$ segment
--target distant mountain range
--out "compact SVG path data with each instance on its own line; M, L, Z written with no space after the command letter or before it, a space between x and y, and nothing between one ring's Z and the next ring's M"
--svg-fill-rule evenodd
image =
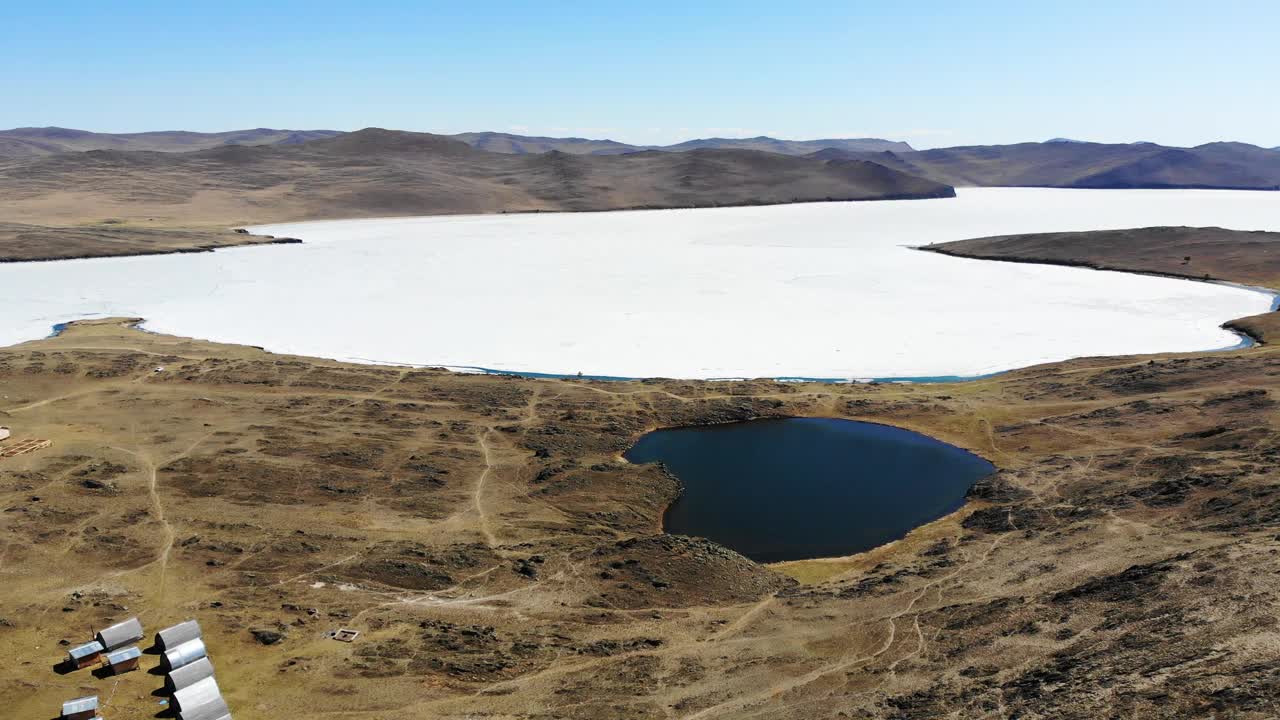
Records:
M695 149L747 149L793 155L804 155L824 149L837 149L854 152L912 152L913 148L908 143L870 138L803 140L805 141L782 140L764 136L742 139L716 138L692 140L673 145L654 148L662 150L679 152Z
M524 155L482 151L450 136L370 129L298 143L232 144L184 153L126 150L64 152L0 161L0 219L14 223L65 224L83 219L110 218L191 226L345 217L748 205L830 200L865 200L952 197L954 188L859 159L818 159L749 150L698 149L685 152L644 151L612 155L569 154L558 150Z
M443 136L492 154L535 155L555 152L576 156L612 156L651 152L682 153L697 150L743 150L804 157L821 161L868 161L949 186L1028 186L1085 188L1179 188L1280 189L1280 150L1233 142L1217 142L1190 148L1167 147L1151 143L1101 144L1058 137L1042 143L957 147L916 151L907 143L876 139L781 140L765 136L742 139L718 138L699 139L668 146L635 146L611 140L525 136L493 131ZM0 132L0 161L90 150L196 151L236 145L290 146L343 136L342 132L323 130L303 131L260 129L221 133L163 132L108 134L58 128L21 128Z
M101 133L54 127L22 128L0 131L0 158L43 155L72 151L105 150L144 150L166 152L185 152L229 145L268 145L293 144L344 134L333 130L281 130L264 128L216 133L165 131L124 134ZM605 155L654 150L679 152L696 149L736 149L757 150L789 155L804 155L827 148L874 152L884 151L909 152L914 149L907 143L871 138L810 140L804 141L782 140L764 136L741 139L719 138L697 139L669 146L641 146L606 140L528 136L496 132L470 132L448 136L485 151L510 154L537 154L555 150L571 154Z
M789 155L806 155L823 149L834 148L850 151L875 152L885 151L910 152L914 149L904 142L867 138L806 140L782 140L765 136L750 138L717 138L695 139L672 145L633 145L610 140L594 140L579 138L534 137L495 132L460 133L452 136L482 150L518 154L537 153L555 150L572 154L618 154L650 150L681 152L697 149L733 149L754 150Z
M697 149L746 149L827 160L865 160L953 186L1025 186L1091 188L1169 188L1280 189L1280 149L1268 149L1242 143L1218 142L1191 148L1176 148L1144 142L1124 144L1105 144L1058 137L1042 143L959 147L917 151L906 143L875 139L834 139L795 141L761 137L742 139L715 138L694 140L668 146L639 147L614 141L573 138L528 137L503 133L468 133L454 136L480 149L505 153L540 153L555 150L572 154L609 155L651 150L682 152Z
M481 150L507 154L538 154L555 150L571 154L619 154L637 151L640 147L609 140L597 140L573 137L561 138L517 135L497 132L470 132L450 136Z
M1280 190L1280 151L1242 143L1220 142L1189 148L1175 148L1148 143L1106 144L1071 141L1053 141L1044 143L944 148L903 153L861 153L829 148L808 155L816 159L862 159L955 186L1025 186L1079 188L1192 188Z
M98 150L136 150L170 152L186 152L228 145L283 145L300 143L341 134L339 131L319 130L301 131L269 129L264 128L216 133L204 133L181 131L162 131L121 134L102 133L54 127L22 128L0 131L0 159L38 156L68 152Z

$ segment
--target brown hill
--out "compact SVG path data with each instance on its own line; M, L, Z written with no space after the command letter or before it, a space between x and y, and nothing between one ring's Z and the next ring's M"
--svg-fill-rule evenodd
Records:
M656 149L679 152L697 149L750 149L792 155L803 155L826 149L831 149L855 152L912 152L913 148L908 143L874 138L840 138L809 140L786 140L763 136L749 138L718 138L696 139Z
M169 131L117 134L53 127L19 128L0 131L0 158L19 158L91 150L143 150L161 152L187 152L229 145L286 145L342 135L341 131L323 130L298 131L263 128L214 133ZM804 155L827 147L853 151L913 150L907 143L869 138L794 141L765 137L735 139L721 138L698 139L670 146L640 146L604 139L599 140L574 137L529 136L498 132L469 132L448 136L481 150L509 154L537 154L554 151L576 154L618 154L651 150L683 151L695 149L748 149L794 155Z
M483 152L447 136L369 129L295 145L225 146L188 153L169 153L105 150L61 154L0 163L0 217L17 222L46 223L115 218L174 224L221 224L365 216L711 206L843 200L950 197L951 187L860 160L826 161L741 150L702 150L685 153L645 152L612 156L571 155L556 151L532 156Z
M906 172L954 185L1067 187L1074 188L1194 188L1280 190L1280 152L1241 143L1213 143L1192 148L1171 148L1150 143L1106 144L1080 142L1049 142L994 146L955 147L911 152L857 153L828 148L808 156L815 159L852 158L869 160Z
M1280 288L1280 232L1239 231L1213 227L1150 227L1119 230L1045 233L977 238L926 246L922 249L949 255L982 259L1078 266L1209 280L1221 280L1271 288ZM1231 321L1227 326L1261 341L1274 342L1280 337L1280 313L1274 312Z
M163 131L119 134L101 133L54 127L33 128L29 127L0 131L0 159L30 157L67 152L79 152L93 150L140 150L170 152L185 152L227 145L254 145L295 144L340 134L336 131L322 130L299 131L262 128L215 133L203 133L183 131Z
M754 150L789 155L803 155L829 148L857 152L875 152L886 151L909 152L913 150L908 143L874 138L841 138L810 140L786 140L763 136L748 138L701 138L667 146L652 145L642 146L623 143L607 139L598 140L573 137L563 138L519 135L495 132L460 133L452 136L485 151L516 154L534 154L557 151L573 154L605 155L655 150L678 152L701 149L729 149Z
M1280 233L1230 230L1216 227L1187 227L1180 226L1077 232L1054 232L969 239L926 246L922 249L946 254L984 259L1076 265L1105 269L1159 274L1200 279L1230 280L1259 286L1280 287Z
M529 155L558 152L574 155L617 155L649 151L684 152L695 150L752 150L824 160L866 160L949 185L1097 188L1181 188L1280 189L1280 149L1269 149L1243 143L1219 142L1184 149L1148 143L1106 144L1060 139L1039 143L956 147L917 151L906 143L870 138L844 138L795 141L762 136L751 138L703 138L667 146L638 146L610 140L529 136L497 132L473 132L431 137L457 140L479 150L500 154ZM262 128L218 133L174 131L114 134L50 127L0 131L0 162L78 151L103 150L186 152L229 146L262 145L293 145L346 135L334 130L293 131ZM395 151L395 141L382 138L375 152ZM369 147L368 137L352 141ZM422 137L423 133L400 133L405 136Z
M496 132L469 132L451 136L481 150L492 152L515 154L537 154L556 150L573 154L617 154L642 150L644 148L607 139L597 140L573 137L563 138L536 136L527 136Z
M294 243L300 240L234 232L229 229L195 229L150 227L109 220L105 222L67 227L56 227L0 222L0 263L99 257L201 252L241 245Z

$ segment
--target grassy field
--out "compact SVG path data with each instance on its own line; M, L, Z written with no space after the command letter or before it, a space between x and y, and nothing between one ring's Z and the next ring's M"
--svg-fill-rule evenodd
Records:
M145 718L157 713L159 677L142 671L114 680L52 671L66 649L106 623L137 613L151 630L193 616L203 624L220 685L238 719L273 720L305 706L312 715L337 717L680 718L970 716L1095 717L1123 705L1133 717L1202 716L1265 717L1277 699L1275 536L1280 515L1273 477L1280 446L1275 405L1280 359L1270 345L1232 353L1078 360L967 383L923 386L533 380L337 363L141 332L122 320L76 324L58 337L0 350L0 423L14 427L14 437L51 439L53 447L1 462L0 634L15 669L0 681L0 701L21 717L50 717L64 698L97 692L112 719ZM654 534L678 484L655 467L625 464L618 454L650 428L783 415L842 417L892 423L972 449L1002 468L960 511L864 556L763 567L707 542ZM363 633L350 645L324 636L341 626Z

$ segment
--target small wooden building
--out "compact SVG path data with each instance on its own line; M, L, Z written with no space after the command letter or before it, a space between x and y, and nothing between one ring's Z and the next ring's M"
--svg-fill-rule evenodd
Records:
M145 635L142 625L136 616L103 629L97 635L97 639L103 646L105 650L110 651L133 644L143 639Z
M0 426L0 442L10 437L11 433L10 429L8 427Z
M92 720L97 717L99 704L98 696L87 696L63 702L61 717L64 720Z
M106 662L112 673L117 675L133 670L137 668L142 654L140 648L133 646L115 651L106 656Z
M77 669L82 669L95 664L99 661L104 650L102 644L95 640L85 644L72 648L68 652L68 665Z
M170 672L203 658L207 655L205 646L201 638L197 638L181 644L166 651L162 657L162 667L166 672Z
M166 678L166 690L172 693L190 686L203 679L214 676L214 668L208 657L204 657L169 672Z
M163 652L178 646L188 641L202 637L202 632L197 620L189 620L159 631L155 637L155 646Z

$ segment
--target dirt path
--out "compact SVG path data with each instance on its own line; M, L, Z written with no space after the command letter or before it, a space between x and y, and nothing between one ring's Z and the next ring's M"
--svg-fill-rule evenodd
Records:
M492 548L497 547L499 543L491 528L488 516L485 509L485 503L483 498L486 482L496 466L493 460L492 450L487 439L489 434L493 432L492 428L488 428L478 436L477 440L482 451L485 467L478 479L473 495L473 502L478 520L478 526L488 546Z
M748 696L734 698L683 717L683 720L697 720L744 709L754 704L778 697L834 673L846 671L873 661L889 651L893 646L898 636L898 620L912 613L918 603L936 586L983 565L987 562L1004 536L995 539L979 559L949 574L931 581L921 586L904 608L886 618L888 625L885 640L877 650L871 654L847 659L817 668L805 674ZM925 643L922 630L918 626L918 612L913 619L918 641L917 646L909 655L917 655L924 650ZM941 602L942 595L939 588L937 601ZM896 669L897 661L891 668Z
M166 515L164 504L158 486L158 465L149 453L138 450L131 450L116 446L109 446L113 449L130 455L143 465L148 477L148 493L156 518L162 526L165 539L156 559L142 567L158 563L160 576L156 591L162 600L165 595L169 558L176 539L176 530ZM162 465L167 465L186 457L213 434L209 433L201 437L181 452L168 458Z
M44 406L67 399L100 393L101 389L91 389L87 390L69 393L48 398L38 401L19 406L3 409L3 412L10 413L15 413L22 412Z
M731 623L727 625L718 633L709 638L710 641L719 641L725 639L748 626L754 618L775 602L775 596L770 595L752 606L735 620Z

